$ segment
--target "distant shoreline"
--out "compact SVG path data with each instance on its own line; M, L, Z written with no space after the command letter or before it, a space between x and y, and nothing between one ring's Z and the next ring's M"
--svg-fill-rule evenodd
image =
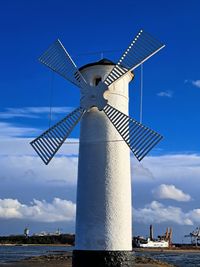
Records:
M191 253L200 253L200 247L195 248L181 247L175 247L173 248L134 248L133 251L138 252L156 252L169 253L173 253L175 252L180 253L184 252Z
M133 252L154 252L171 253L175 252L179 253L183 252L192 253L200 253L200 247L192 247L182 246L184 247L180 247L164 248L133 248ZM74 247L69 244L34 244L15 244L11 243L3 244L0 243L0 246L17 246L15 247L24 246L44 246L61 247L72 247L72 251Z
M184 246L182 247L162 248L133 248L133 252L154 252L171 253L175 252L180 253L184 252L191 253L200 253L200 247L190 247ZM71 247L73 251L73 246L72 246L69 244L16 244L8 243L6 244L0 244L0 246L6 246L27 247L31 246L46 247L44 246L53 247ZM63 252L62 250L61 252Z
M63 246L67 247L71 247L73 245L67 244L33 244L35 243L29 244L17 244L11 243L1 244L0 242L0 246L17 246L15 247L24 246L54 246L63 247Z

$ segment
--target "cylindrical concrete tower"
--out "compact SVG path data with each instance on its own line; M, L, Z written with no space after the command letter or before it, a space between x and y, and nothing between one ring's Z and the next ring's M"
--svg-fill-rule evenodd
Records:
M94 107L89 110L84 116L81 122L78 173L77 200L76 231L75 248L73 255L73 267L85 267L124 266L129 266L129 258L132 248L132 221L131 188L130 159L130 150L110 121L105 114ZM123 113L128 114L128 85L133 76L130 72L114 84L109 89L105 94L109 104ZM80 70L88 84L95 86L101 80L103 81L110 72L115 64L105 59L98 62L84 66Z

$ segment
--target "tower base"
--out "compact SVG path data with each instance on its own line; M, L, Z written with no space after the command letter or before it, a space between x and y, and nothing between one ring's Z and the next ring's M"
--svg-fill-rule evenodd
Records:
M73 253L72 267L123 267L131 267L133 266L134 254L132 251L99 251L79 250L74 250Z

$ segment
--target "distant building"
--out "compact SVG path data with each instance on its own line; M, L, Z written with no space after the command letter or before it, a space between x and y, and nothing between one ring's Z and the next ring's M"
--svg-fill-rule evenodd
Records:
M39 233L34 233L33 236L60 236L62 234L60 229L58 228L56 231L51 233L51 232L42 231Z
M28 237L30 232L28 228L26 227L24 230L24 236Z

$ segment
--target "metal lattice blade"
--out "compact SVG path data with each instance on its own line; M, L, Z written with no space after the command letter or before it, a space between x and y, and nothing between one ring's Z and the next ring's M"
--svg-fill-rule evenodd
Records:
M128 72L133 70L136 68L156 53L164 47L166 45L164 45L149 34L141 30L134 39L123 54L118 62L108 75L104 81L104 83L108 86L109 86L120 78Z
M47 165L61 146L84 114L85 110L80 107L79 107L72 112L59 122L50 128L30 143L34 149L46 165Z
M84 88L87 84L85 80L79 71L69 54L66 50L62 44L60 40L56 40L42 55L39 59L40 62L44 64L57 73L73 83L74 84L81 88Z
M106 106L103 110L112 123L115 127L121 136L130 148L131 150L139 161L141 161L147 154L163 137L159 134L147 127L141 124L132 118L131 118L118 110L109 105L106 105Z

